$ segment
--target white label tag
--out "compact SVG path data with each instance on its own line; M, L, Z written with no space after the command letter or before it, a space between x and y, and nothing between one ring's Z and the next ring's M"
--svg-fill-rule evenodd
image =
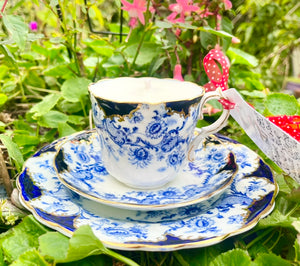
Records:
M267 119L248 104L235 89L223 90L223 94L227 99L236 104L234 109L229 110L232 116L245 131L248 135L259 148L286 173L292 177L300 184L300 143L280 128Z

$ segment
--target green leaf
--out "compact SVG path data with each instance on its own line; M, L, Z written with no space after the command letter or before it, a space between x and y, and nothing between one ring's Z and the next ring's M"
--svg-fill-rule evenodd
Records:
M221 37L231 38L235 37L235 36L231 34L224 31L220 30L219 31L212 28L208 26L203 26L205 27L199 27L198 29L201 31L208 32Z
M160 55L161 50L160 46L157 45L151 42L144 42L142 45L137 58L136 63L138 65L144 65L149 63L154 59ZM128 46L124 51L125 54L132 60L134 57L138 48L139 43L135 43L133 44Z
M19 145L20 146L37 146L39 143L40 142L38 137L29 135L27 134L14 134L13 137L13 141Z
M230 47L227 51L226 53L229 58L230 58L231 64L240 64L247 65L251 67L256 67L258 64L258 60L253 56L241 50L236 48Z
M273 115L294 115L298 112L299 105L295 97L294 96L281 93L275 93L268 95L265 102L265 105L268 111Z
M57 232L49 232L39 237L39 247L40 251L44 256L48 256L55 259L55 261L64 261L67 256L67 254L69 246L69 238Z
M252 98L266 98L266 94L261 91L256 90L252 91L243 90L239 90L239 92L243 95L248 96Z
M62 137L70 135L76 132L76 130L72 127L66 123L59 123L58 126L59 137L61 138Z
M214 259L214 260L209 263L209 266L224 266L222 265L231 266L237 266L235 265L244 266L249 266L251 263L251 259L247 252L245 250L239 249L234 249L232 250L231 250L221 254Z
M113 54L114 50L115 49L111 46L108 45L110 44L103 40L89 40L84 42L87 46L91 47L97 54L107 57L111 57Z
M34 248L38 248L38 237L43 234L45 234L48 230L34 219L32 215L29 215L24 218L21 223L11 229L5 233L0 235L0 244L2 248L5 257L7 261L11 263L17 259L21 255L25 252Z
M36 249L32 249L30 250L29 250L20 255L18 259L13 262L10 266L50 266L54 264L49 264L38 252Z
M61 77L64 79L68 79L74 77L75 75L73 71L77 71L75 70L75 66L72 64L59 64L61 65L53 66L52 66L48 68L44 71L44 75L47 76L57 77Z
M256 258L254 262L257 266L275 265L280 266L289 266L291 265L289 262L274 254L260 253Z
M15 162L15 166L19 172L24 162L22 154L17 144L12 141L7 135L1 134L0 137L0 139L5 147L7 148L8 153L10 157Z
M48 94L42 101L34 105L29 111L29 112L34 113L33 118L37 119L37 117L41 116L49 112L57 103L61 97L61 95L59 94Z
M25 79L24 80L24 84L25 82L27 86L28 85L38 88L45 88L45 83L44 78L40 77L36 71L30 70Z
M5 45L0 44L0 50L2 54L4 54L6 62L8 63L8 65L14 68L19 75L19 68L17 63L13 55L10 51Z
M279 210L275 209L270 215L263 219L259 221L258 226L260 228L262 228L274 226L278 226L282 227L293 228L293 227L292 223L298 219L290 216L283 215Z
M214 46L215 42L216 44L217 39L216 35L209 33L210 32L201 31L200 34L200 41L203 48L206 49L209 47L207 46Z
M155 24L157 27L167 29L172 28L172 26L173 26L171 22L167 21L155 21Z
M78 102L82 101L83 97L87 95L88 95L88 86L91 82L90 80L83 78L75 77L77 78L72 78L64 82L61 88L62 94L64 98L65 99L70 102Z
M299 234L295 240L294 244L295 256L295 261L300 261L300 237Z
M83 225L76 230L73 235L70 239L67 246L67 240L56 232L56 234L50 233L43 235L39 238L40 248L40 252L45 256L51 257L57 262L68 262L77 261L86 257L94 255L105 254L115 258L122 261L129 265L135 266L139 265L133 261L113 251L106 248L102 243L94 234L90 226L86 225ZM59 250L56 246L56 243L61 242L60 246Z
M23 50L25 47L26 40L28 35L28 25L23 21L22 17L14 15L5 15L4 13L3 18L3 22L6 28L10 33L13 39L19 48Z
M70 115L68 118L68 122L75 125L84 125L84 118L83 116L75 115Z
M151 63L149 67L149 76L151 76L160 68L167 58L168 57L160 57L155 59L151 62Z
M3 80L6 74L8 73L9 69L6 65L1 65L0 68L0 80Z
M6 102L8 98L6 95L7 94L0 93L0 106L6 103Z
M66 123L68 119L68 116L58 111L49 111L49 112L39 117L38 124L41 126L51 128L58 128L60 122L61 123Z

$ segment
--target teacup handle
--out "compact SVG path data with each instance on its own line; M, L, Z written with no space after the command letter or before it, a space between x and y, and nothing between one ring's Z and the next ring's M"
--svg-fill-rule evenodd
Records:
M227 121L230 114L230 110L228 109L224 109L223 107L223 111L220 117L212 124L208 126L196 129L199 134L198 134L191 143L189 148L188 155L188 160L192 162L195 158L195 150L199 145L202 140L207 136L211 134L215 133L222 129L225 126ZM205 103L210 100L215 99L219 99L224 98L220 89L215 90L217 91L213 91L205 93L200 102L200 112L199 119L203 119L202 109L203 109Z

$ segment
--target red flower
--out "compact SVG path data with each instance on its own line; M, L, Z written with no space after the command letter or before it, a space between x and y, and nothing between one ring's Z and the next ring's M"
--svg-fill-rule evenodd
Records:
M298 141L300 142L300 116L298 115L290 116L284 115L280 115L282 116L275 116L267 117L270 121L279 127L294 138Z

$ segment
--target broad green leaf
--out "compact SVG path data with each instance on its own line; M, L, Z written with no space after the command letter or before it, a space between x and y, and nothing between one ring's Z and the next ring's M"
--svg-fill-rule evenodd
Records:
M55 261L64 261L67 256L67 254L69 246L69 238L57 232L49 232L39 237L39 249L42 255L51 257L55 259Z
M8 153L10 157L15 163L16 167L18 171L20 170L24 162L22 154L17 144L12 141L7 135L1 134L0 137L0 139L5 147L7 148Z
M57 105L57 106L59 109L61 111L65 113L76 113L82 110L82 106L80 102L70 102L66 100L61 100Z
M154 59L158 57L161 51L161 50L160 46L150 42L144 42L142 45L137 58L136 60L136 64L139 65L144 65L148 64ZM124 51L125 54L132 59L133 59L137 51L139 43L134 43L126 48Z
M91 81L85 78L81 78L77 77L76 78L72 78L64 82L61 88L62 94L64 98L65 99L70 102L78 102L82 101L83 97L87 95L88 95L88 86L91 82Z
M235 265L244 266L249 266L251 263L251 259L247 252L247 251L240 249L234 249L232 250L231 250L221 254L214 259L214 260L209 263L209 266L224 266L222 265L231 266L237 266Z
M38 248L38 237L43 234L45 234L48 230L34 219L32 215L28 215L18 225L14 227L4 234L0 234L0 244L2 248L5 257L10 263L16 260L19 256L25 252L34 248Z
M61 97L61 94L56 94L52 93L54 94L49 94L40 102L34 105L29 111L29 112L34 113L33 118L36 118L45 114L49 112L57 103Z
M37 74L37 72L33 70L30 70L26 77L25 76L24 82L27 86L28 85L38 88L45 88L45 80Z
M265 105L268 111L273 115L294 115L298 112L299 105L295 97L294 96L281 93L275 93L268 95L265 102Z
M256 258L254 262L255 265L260 266L273 265L288 266L292 265L289 262L278 256L274 254L260 253Z
M91 47L94 51L100 55L108 57L111 57L113 54L114 48L107 43L107 41L103 40L88 40L84 42L87 46Z
M216 35L209 33L210 32L201 31L200 34L200 41L203 48L206 49L209 47L207 46L214 46L215 42L216 44L217 39Z
M12 15L5 15L4 13L3 18L3 22L6 28L10 33L14 41L15 41L19 48L21 48L23 50L25 47L26 40L28 35L28 26L23 20L20 16Z
M84 123L84 117L82 116L74 115L70 115L68 118L68 122L75 125L83 125Z
M76 71L74 65L70 64L59 64L61 65L53 66L52 66L48 68L44 71L44 75L47 76L58 77L62 77L63 79L67 79L71 78L75 76L74 71Z
M235 36L231 34L224 31L220 30L219 31L212 28L208 26L203 26L205 27L201 27L197 28L201 31L203 31L208 32L221 37L231 38L235 37Z
M258 226L258 227L262 228L274 226L278 226L282 227L293 228L292 223L298 219L290 216L283 215L279 210L275 209L270 215L263 219L259 221Z
M6 102L8 98L6 95L7 94L0 93L0 106L6 103Z
M6 65L1 65L0 68L0 80L2 81L3 80L5 75L8 73L9 69Z
M38 137L29 135L27 134L14 134L13 137L13 141L19 145L20 146L25 146L29 145L33 146L37 146L39 143L40 142Z
M39 117L38 124L41 126L51 128L58 128L59 123L66 123L68 119L68 116L58 111L49 111L49 112Z
M70 262L79 260L89 256L95 255L104 254L108 255L122 261L129 265L135 266L139 265L133 261L113 251L106 248L102 243L94 234L90 226L86 225L83 225L76 230L73 235L70 239L67 246L67 240L57 234L50 233L43 235L39 238L40 247L40 251L44 256L48 256L52 258L57 262ZM59 242L60 240L61 242L59 251L55 244Z
M13 262L10 266L49 266L54 265L49 263L39 254L39 252L35 249L34 248L27 251L20 255L18 259Z
M59 123L58 126L59 137L62 137L70 135L76 132L76 130L72 127L66 123Z
M167 21L157 21L159 20L155 21L155 25L160 28L163 28L168 29L173 27L171 26L173 26L171 22Z
M149 70L149 76L153 76L154 73L160 68L167 58L168 57L160 57L158 58L153 60L150 65Z
M13 55L8 48L4 45L0 44L0 50L3 55L4 53L5 59L5 60L8 64L8 65L12 67L17 71L15 72L19 73L19 67Z
M295 261L300 261L300 235L298 234L296 239L295 240L294 244L295 256Z
M229 58L230 58L231 64L238 64L247 65L251 67L256 67L258 64L258 60L253 56L241 50L236 48L230 47L227 51L226 53Z
M254 98L266 98L266 94L264 92L256 90L251 91L243 90L239 90L239 92L243 95L248 96Z

